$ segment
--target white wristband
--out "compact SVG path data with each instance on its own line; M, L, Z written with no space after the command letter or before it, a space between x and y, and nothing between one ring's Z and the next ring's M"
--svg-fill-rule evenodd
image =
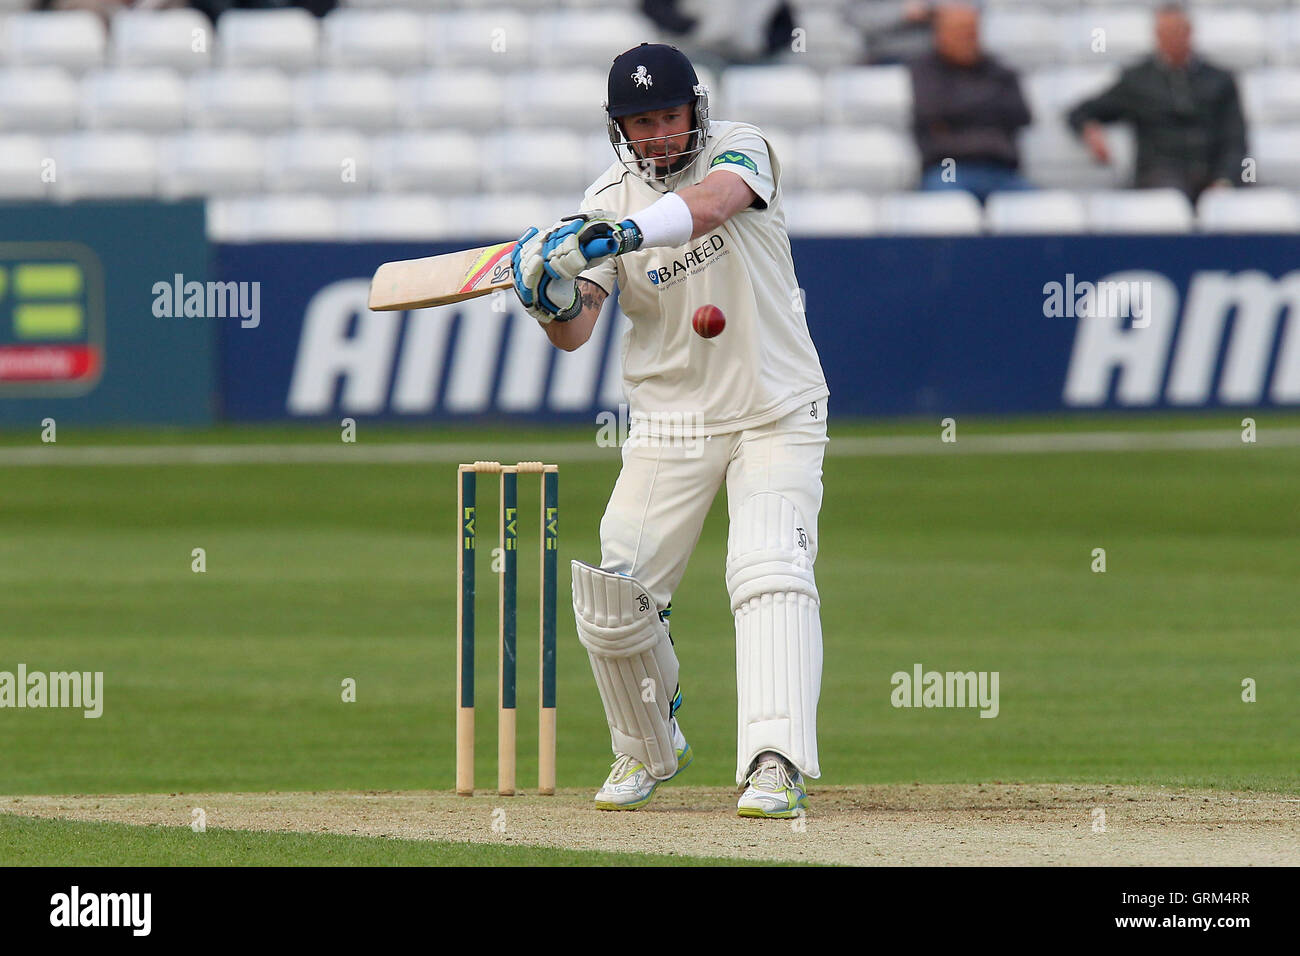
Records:
M681 246L691 239L693 231L693 218L687 203L675 193L670 192L645 209L629 217L636 225L643 236L639 249L664 246L669 247Z

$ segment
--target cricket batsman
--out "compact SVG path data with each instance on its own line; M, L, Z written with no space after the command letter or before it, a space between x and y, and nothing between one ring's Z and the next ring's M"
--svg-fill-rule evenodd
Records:
M822 638L815 576L829 390L808 331L784 222L780 164L760 130L750 124L709 120L708 94L685 55L669 45L642 44L616 57L608 77L607 124L617 161L587 189L578 213L544 230L527 229L513 252L515 293L557 348L574 351L588 341L607 297L617 284L630 328L621 346L629 419L621 470L600 524L601 565L571 564L575 621L604 704L615 760L594 801L601 810L632 810L646 805L658 786L689 765L693 754L678 723L679 669L668 627L669 608L717 491L727 485L729 529L725 579L735 620L738 711L736 778L740 816L784 818L801 814L806 804L805 778L820 776L815 725L822 670ZM724 332L707 340L692 329L692 316L705 304L722 309ZM587 257L596 239L606 239L607 255Z

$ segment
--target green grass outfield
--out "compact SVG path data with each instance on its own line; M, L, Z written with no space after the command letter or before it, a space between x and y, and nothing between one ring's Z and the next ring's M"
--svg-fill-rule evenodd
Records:
M830 457L818 565L827 659L819 715L823 784L984 781L1153 783L1295 791L1300 702L1300 447L1271 447L1261 444L1203 451ZM10 467L0 461L0 671L103 671L106 689L101 719L68 710L0 709L0 794L449 789L453 783L455 466L428 464L303 464ZM696 753L689 784L730 786L735 760L734 636L724 584L725 500L720 495L674 604L673 623L686 702L680 719ZM598 786L610 761L603 714L565 602L568 558L596 559L598 521L619 466L613 449L604 458L561 467L559 778L562 786ZM519 774L523 787L535 781L536 657L535 478L522 484ZM919 662L928 669L1000 672L1000 715L991 721L968 709L894 709L889 677ZM104 432L61 425L57 450L107 444L339 442L331 427ZM962 422L960 434L1084 430L1240 430L1238 416ZM358 441L485 441L480 458L510 458L517 442L591 440L592 430L381 429L361 423ZM479 779L488 785L495 762L495 588L480 555ZM832 435L938 435L936 422L850 425L832 420ZM480 533L485 552L495 534L493 484L482 483ZM0 446L39 445L35 428L0 435ZM1262 433L1298 420L1254 413ZM191 550L206 548L207 573L191 572ZM1257 681L1258 702L1241 701L1242 679ZM1097 546L1107 550L1107 573L1089 570ZM357 702L341 701L343 679L356 680Z
M718 866L756 865L750 861L714 857L568 850L545 847L434 841L302 833L270 833L209 828L202 836L195 836L188 827L131 826L126 824L34 819L0 813L0 865L7 866L421 866Z

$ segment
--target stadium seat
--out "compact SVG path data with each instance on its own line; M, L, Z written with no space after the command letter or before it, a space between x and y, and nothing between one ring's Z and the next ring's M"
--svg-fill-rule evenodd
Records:
M53 185L54 197L64 200L91 198L143 198L155 195L157 183L157 162L155 141L151 136L135 133L93 131L70 134L55 140L51 152L57 166L57 177Z
M590 184L616 161L616 155L606 132L603 128L600 132L594 132L583 137L582 160L585 180L584 187Z
M841 9L811 6L807 0L801 0L795 9L795 29L803 32L792 37L788 49L780 53L778 61L812 66L820 71L850 66L862 61L866 52L861 32L846 21Z
M722 78L723 91L730 117L762 127L772 125L800 128L821 125L823 118L824 97L821 77L809 67L788 65L784 66L752 66L732 67L726 70Z
M266 179L270 189L285 192L357 192L366 190L370 172L368 139L357 132L338 130L298 130L287 134L270 138L266 150Z
M551 130L515 130L490 136L483 146L485 186L492 192L524 191L551 192L570 191L573 195L572 206L576 207L582 191L589 184L582 161L583 139L578 134Z
M1292 187L1300 187L1300 126L1265 127L1250 131L1250 156L1257 160L1258 184Z
M926 193L901 193L884 196L879 200L880 232L887 234L933 235L972 235L981 233L982 215L979 201L972 195L963 191Z
M531 63L531 52L535 36L534 23L523 12L507 9L480 10L476 9L431 15L427 27L431 62L439 66L460 66L481 67L500 72L527 68Z
M199 130L187 132L161 140L158 149L160 193L164 198L175 198L259 192L262 188L264 164L261 144L256 136L243 131L221 130Z
M575 68L571 70L541 70L512 74L506 79L506 87L511 93L505 99L505 115L508 124L515 126L569 127L583 133L605 127L605 114L601 107L606 95L607 75L600 70Z
M89 128L121 128L145 130L166 130L184 126L187 87L179 74L172 70L154 67L93 71L84 76L81 86L83 124Z
M1300 232L1300 198L1284 189L1263 187L1240 189L1211 189L1202 194L1197 203L1197 217L1199 228L1205 232Z
M215 32L211 23L203 14L191 9L171 9L167 10L123 10L112 17L110 34L112 63L125 67L165 67L187 72L204 69L210 65Z
M482 160L479 139L467 133L446 130L437 132L417 131L381 137L374 143L372 155L374 188L394 192L458 193L462 194L476 192L481 188Z
M764 127L763 132L777 158L781 168L782 183L785 188L810 184L814 181L816 170L815 164L810 162L799 147L799 138L795 135L782 127Z
M461 227L458 234L468 238L477 238L487 242L518 238L530 224L544 229L562 216L575 211L575 197L527 193L499 193L467 197L454 197L447 200L448 216Z
M536 60L542 66L567 69L586 67L598 68L607 74L614 57L640 43L653 40L651 25L641 15L623 11L605 9L535 13L532 20L537 39L533 49Z
M284 73L270 68L230 69L203 70L190 78L187 91L187 114L190 125L196 127L239 127L258 130L281 128L293 124L294 100L292 84Z
M1133 7L1096 7L1054 17L1061 59L1083 65L1112 65L1127 66L1154 50L1154 12L1151 8Z
M1022 91L1035 123L1063 122L1069 111L1086 99L1102 92L1118 79L1121 70L1115 65L1092 65L1044 69L1025 74L1021 79Z
M87 11L48 11L18 14L8 17L0 34L3 38L3 48L0 52L0 60L10 65L57 66L80 71L102 66L105 60L106 34L103 22L98 15Z
M305 127L347 127L361 129L388 129L397 125L397 90L395 82L386 71L375 69L332 69L313 70L301 75L294 82L295 113L299 124Z
M0 135L0 199L13 200L37 200L45 198L50 187L43 177L43 165L51 155L45 142L36 136L26 135Z
M1002 63L1015 69L1019 69L1060 62L1060 52L1058 45L1059 16L1039 11L1027 11L1008 9L991 9L983 16L980 29L982 45Z
M1249 127L1287 124L1300 122L1300 67L1267 67L1246 72L1237 77L1243 107Z
M322 19L322 38L324 62L335 67L382 67L392 70L418 68L426 63L426 16L407 10L359 10L335 9Z
M845 125L884 125L901 129L908 128L912 121L913 95L910 72L905 66L879 66L842 69L829 73L825 85L827 119L834 123Z
M77 83L67 71L56 67L16 67L0 70L0 128L25 131L66 129L76 125L80 111L80 92Z
M1190 231L1194 222L1193 210L1186 196L1176 189L1101 191L1088 195L1086 203L1090 231L1104 233L1182 233Z
M987 198L985 206L985 221L989 232L995 234L1073 234L1087 231L1087 219L1084 201L1077 195L1065 190L1044 190L1029 192L995 192Z
M831 128L823 132L805 134L799 141L801 161L816 171L804 177L805 181L823 189L855 188L866 191L882 191L911 188L919 179L919 159L914 143L909 136L884 127L848 128Z
M374 195L341 200L338 204L339 238L350 241L431 241L457 237L460 226L448 216L443 202L420 193Z
M445 127L484 130L500 130L505 99L503 79L486 70L452 69L432 70L409 75L400 79L398 98L399 117L404 125L419 127Z
M316 65L318 60L319 29L315 18L303 8L269 10L227 10L219 19L217 27L218 39L218 59L222 65L240 67L274 67L287 70L307 69Z
M246 198L221 198L210 200L207 204L210 237L217 241L234 243L273 241L325 241L338 239L340 235L339 213L335 201L323 196L307 194L303 195L269 196Z
M1269 62L1276 65L1291 66L1300 66L1300 8L1281 10L1265 15L1265 40Z
M1079 189L1117 188L1132 183L1136 151L1135 136L1130 126L1119 124L1108 126L1105 132L1113 160L1107 166L1097 163L1079 139L1064 122L1047 121L1035 123L1021 132L1019 138L1022 172L1034 184L1041 187Z
M1191 14L1193 23L1193 44L1197 52L1216 65L1231 70L1243 69L1262 64L1266 58L1265 22L1256 11L1240 9L1193 9Z
M787 193L783 199L787 232L792 236L861 236L874 234L879 228L875 201L857 190Z

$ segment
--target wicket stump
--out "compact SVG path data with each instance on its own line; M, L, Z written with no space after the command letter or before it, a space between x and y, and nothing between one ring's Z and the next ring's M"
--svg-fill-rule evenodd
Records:
M498 793L513 796L516 784L516 633L518 528L517 478L520 473L540 475L540 523L539 548L540 581L539 654L538 793L549 796L555 793L556 721L556 608L558 537L558 466L534 461L505 465L498 462L481 461L458 466L457 739L456 787L458 795L474 795L474 698L476 507L477 474L500 474L499 540L503 563L498 585L498 685L499 707L498 738Z

